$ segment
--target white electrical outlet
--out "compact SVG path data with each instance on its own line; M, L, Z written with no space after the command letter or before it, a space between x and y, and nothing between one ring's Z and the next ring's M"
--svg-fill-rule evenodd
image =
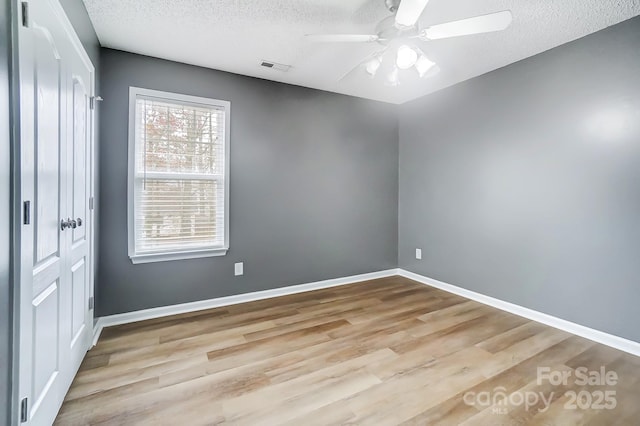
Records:
M420 248L416 248L415 252L415 256L417 260L421 260L422 258L422 250Z
M238 262L240 263L235 263L234 268L234 272L235 276L239 276L243 275L243 262Z

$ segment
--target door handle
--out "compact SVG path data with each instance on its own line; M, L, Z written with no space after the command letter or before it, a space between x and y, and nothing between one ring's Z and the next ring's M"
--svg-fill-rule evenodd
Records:
M60 225L61 230L63 231L66 229L70 228L75 229L78 227L82 226L83 222L82 218L72 219L68 218L65 222L65 220L61 220Z
M65 221L66 220L61 220L60 227L63 232L66 229L71 228L75 229L78 226L76 220L74 220L69 218Z

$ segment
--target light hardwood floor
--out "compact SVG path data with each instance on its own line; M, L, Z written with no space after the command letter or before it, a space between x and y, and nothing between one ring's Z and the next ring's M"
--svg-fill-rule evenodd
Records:
M261 425L395 424L538 425L640 425L640 358L403 278L393 277L334 288L119 326L105 329L96 347L87 354L55 423L62 425L115 424L201 425L223 423ZM576 369L616 371L619 379L615 386L581 386L576 381ZM571 409L571 391L580 393L582 406L602 399L598 391L615 391L616 409ZM537 381L538 367L571 374L566 383L554 386L547 380ZM510 403L500 404L499 391L509 396ZM534 404L534 395L551 401L548 408L541 399ZM529 400L534 406L520 405L521 397Z

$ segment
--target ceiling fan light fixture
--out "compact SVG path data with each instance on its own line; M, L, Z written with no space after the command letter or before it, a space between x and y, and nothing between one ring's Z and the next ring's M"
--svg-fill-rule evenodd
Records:
M500 31L507 28L511 25L513 18L511 11L506 10L434 25L420 29L419 20L430 0L384 0L387 9L393 13L395 12L395 17L388 17L379 22L375 30L378 34L308 34L307 38L312 41L327 42L358 43L378 42L384 46L384 50L367 57L341 78L340 81L356 70L364 70L372 79L382 72L386 73L383 79L386 85L395 86L399 84L399 71L414 68L422 80L437 75L441 70L439 66L424 55L420 48L415 44L416 40L427 41ZM382 67L383 56L388 52L390 56ZM389 68L391 72L386 74ZM391 60L391 64L386 63Z
M366 63L365 68L366 72L372 77L374 77L380 67L382 62L380 57L376 56Z
M397 53L396 64L398 68L403 69L408 69L415 65L418 59L418 54L415 50L410 47L406 45L401 45L398 49Z
M400 81L399 80L399 71L397 67L394 67L387 77L385 83L390 86L395 86L399 85Z
M420 55L420 57L416 60L415 67L418 73L421 78L425 76L433 69L436 64L424 55Z

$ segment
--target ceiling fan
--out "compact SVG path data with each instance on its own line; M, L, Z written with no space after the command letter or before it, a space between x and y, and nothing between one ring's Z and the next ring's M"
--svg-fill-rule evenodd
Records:
M512 13L507 10L431 26L426 28L419 28L418 21L427 5L429 0L383 0L388 10L396 15L383 20L376 26L374 34L309 34L305 36L311 41L318 42L364 43L376 42L384 46L384 49L370 56L353 69L363 66L368 74L375 77L383 63L383 59L388 50L395 51L395 60L387 79L387 83L391 85L399 85L399 70L415 69L421 78L432 76L439 71L439 67L425 55L415 42L427 41L505 30L512 23ZM349 75L353 70L345 75Z

